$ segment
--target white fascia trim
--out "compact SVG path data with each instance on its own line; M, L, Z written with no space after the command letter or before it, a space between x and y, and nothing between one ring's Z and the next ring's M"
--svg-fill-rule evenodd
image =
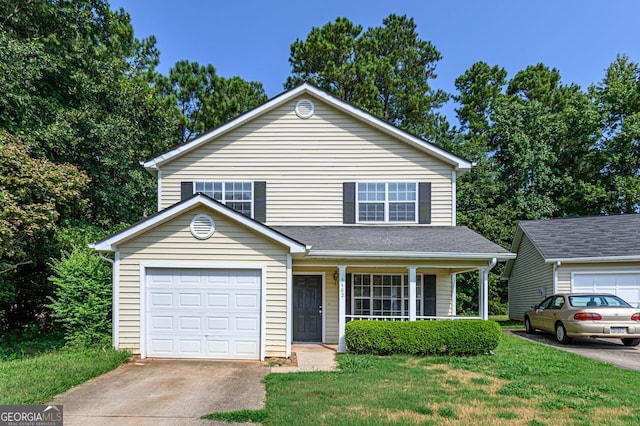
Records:
M310 85L305 83L276 97L262 105L227 123L212 131L142 164L147 170L156 171L160 165L209 141L227 132L264 113L281 105L302 92L307 92L319 98L341 110L366 122L370 125L391 135L423 151L428 153L453 166L459 175L471 169L472 163L407 133L386 122Z
M160 169L157 169L157 211L161 211L162 209L162 173Z
M491 260L495 258L499 261L514 259L517 255L514 253L459 253L435 252L431 253L423 252L386 252L364 251L349 251L313 250L305 257L312 258L377 258L386 259L393 258L416 259L463 259L467 260L472 259L484 259Z
M227 217L235 220L258 233L279 243L288 247L291 253L306 253L307 247L284 236L265 226L254 221L240 213L233 211L226 207L215 202L204 196L200 195L188 200L176 208L168 209L152 218L128 229L123 232L106 239L99 243L93 243L88 246L98 251L116 251L116 245L146 230L164 222L188 210L197 205L203 205Z
M640 261L640 256L636 255L631 255L627 256L617 256L595 257L566 258L549 259L545 259L545 263L554 263L558 262L569 263L593 263L616 262L623 262Z
M120 251L115 252L112 274L113 274L112 281L112 295L113 299L112 304L112 344L115 349L119 349L119 313L120 282L119 278L120 268Z

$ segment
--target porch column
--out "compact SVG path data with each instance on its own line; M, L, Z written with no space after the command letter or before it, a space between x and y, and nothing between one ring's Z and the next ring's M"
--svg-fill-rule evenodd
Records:
M451 276L451 315L455 317L457 314L457 274L453 273Z
M479 315L481 319L488 320L488 268L480 268L479 271Z
M346 312L346 266L342 265L338 267L339 271L338 286L339 284L339 301L338 310L339 330L338 353L342 353L346 352L345 334Z
M416 292L417 294L416 287L417 287L416 280L416 268L417 267L413 266L408 267L409 274L409 321L416 321Z

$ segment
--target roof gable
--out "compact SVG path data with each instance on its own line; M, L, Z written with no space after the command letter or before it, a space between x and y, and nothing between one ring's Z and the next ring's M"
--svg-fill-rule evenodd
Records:
M227 133L299 96L307 95L327 103L342 112L380 131L452 166L459 175L472 168L470 162L431 143L410 134L338 98L307 83L305 83L271 99L264 104L215 129L173 149L153 159L142 164L146 169L153 172L163 165Z
M291 253L303 253L307 250L305 245L291 238L224 205L201 193L198 193L185 200L159 212L133 225L110 236L91 244L90 247L98 251L116 251L118 245L133 238L182 214L199 206L204 206L230 219L243 225L268 239L279 243L289 248Z
M546 262L564 261L585 262L636 260L640 260L640 214L626 214L622 215L596 216L557 219L530 221L519 221L511 251L518 252L522 238L528 238Z

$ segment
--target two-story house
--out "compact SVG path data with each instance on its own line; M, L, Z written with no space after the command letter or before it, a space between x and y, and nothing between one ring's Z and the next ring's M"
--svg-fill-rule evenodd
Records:
M345 323L354 319L456 319L456 272L479 270L480 317L487 318L488 271L496 262L516 256L465 227L456 227L456 178L471 168L470 162L403 131L311 85L303 84L274 98L218 128L144 163L144 167L158 178L158 213L92 245L97 251L114 253L113 282L113 345L144 357L246 359L290 356L292 341L336 343L343 352Z

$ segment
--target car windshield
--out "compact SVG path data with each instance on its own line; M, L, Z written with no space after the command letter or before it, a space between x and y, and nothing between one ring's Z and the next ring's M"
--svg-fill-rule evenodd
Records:
M570 296L568 297L570 305L573 307L631 307L628 303L616 296L610 295L595 295L588 295Z

